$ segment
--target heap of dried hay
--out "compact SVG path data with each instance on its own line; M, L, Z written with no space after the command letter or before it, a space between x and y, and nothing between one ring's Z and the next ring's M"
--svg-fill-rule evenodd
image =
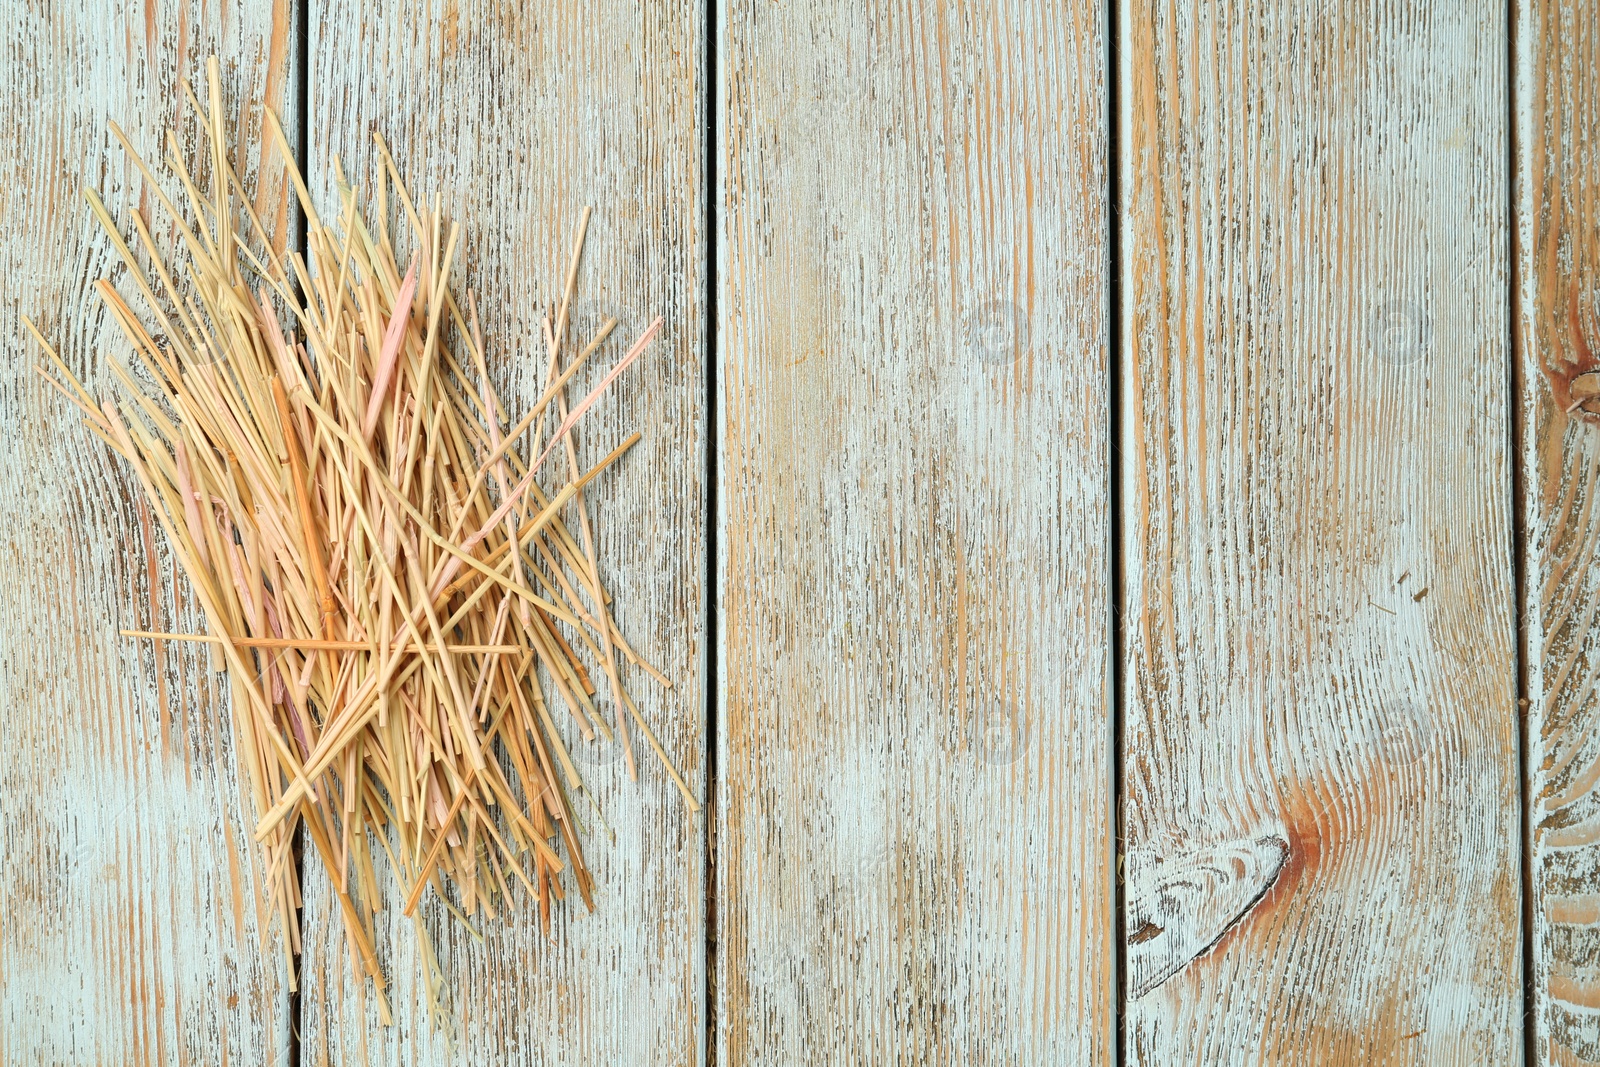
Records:
M450 289L458 228L413 203L383 142L373 219L340 175L341 221L331 230L319 220L275 115L265 116L307 216L308 256L277 254L229 160L216 60L208 65L209 107L183 86L209 141L209 182L190 176L171 138L168 159L192 214L186 220L117 127L111 127L182 236L182 251L164 256L138 212L128 214L140 242L136 253L93 191L85 194L139 289L152 329L103 278L98 291L133 345L136 368L108 359L122 396L96 401L29 321L61 379L47 378L82 411L88 427L131 465L208 618L208 636L130 632L131 636L214 641L230 674L239 760L247 769L267 885L292 975L300 941L293 835L301 825L334 878L347 935L389 1017L372 931L378 894L371 842L386 853L423 946L434 1007L443 978L415 909L428 884L461 919L512 900L517 881L538 901L545 932L565 874L594 908L572 796L588 793L552 718L564 708L587 743L619 743L633 774L632 727L654 751L692 809L700 807L623 686L623 659L668 685L622 638L600 579L583 489L640 438L635 432L588 472L579 469L570 430L659 332L658 318L587 395L569 408L565 384L607 341L614 319L573 355L563 350L588 212L584 213L555 321L545 318L546 390L512 426L489 380L475 299L459 302ZM575 644L603 669L615 724L596 705L597 690ZM389 233L390 180L410 232ZM403 271L395 239L416 248Z

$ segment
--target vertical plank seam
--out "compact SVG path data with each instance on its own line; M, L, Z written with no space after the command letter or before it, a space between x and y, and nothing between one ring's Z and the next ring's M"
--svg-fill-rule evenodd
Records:
M702 1063L715 1067L717 1059L717 913L719 885L717 828L720 786L717 749L721 709L718 680L720 639L719 622L719 570L718 449L721 441L718 401L718 265L720 242L717 205L718 95L717 13L720 0L705 0L702 99L705 112L703 135L704 256L705 446L705 615L704 619L705 675L703 685L705 704L704 723L705 735L704 888L702 998L704 1025Z
M295 7L296 67L295 71L297 126L294 131L296 164L302 175L310 177L309 141L310 115L309 77L311 61L310 36L310 0L298 0ZM288 1031L286 1042L286 1059L290 1067L300 1067L302 1060L302 1041L304 1003L300 982L292 974L287 1007ZM299 887L300 906L296 909L298 926L304 932L305 872L304 856L305 830L303 826L295 832L292 853L296 882ZM303 260L309 261L307 220L302 212L297 212L291 196L290 218L299 215L298 221L292 225L291 241ZM299 964L291 955L288 966L295 967Z
M1122 863L1124 834L1123 803L1122 627L1124 611L1124 563L1121 550L1123 529L1120 447L1122 393L1120 386L1122 319L1120 220L1121 216L1119 111L1120 101L1120 11L1118 0L1106 0L1104 11L1105 142L1107 307L1106 312L1106 434L1108 493L1107 603L1109 654L1109 709L1111 801L1109 828L1112 838L1109 852L1114 946L1111 961L1113 1032L1112 1065L1118 1067L1125 1061L1125 907Z
M1519 813L1521 871L1523 1034L1524 1067L1533 1067L1539 1062L1537 1044L1534 883L1532 843L1530 729L1529 629L1531 616L1527 575L1527 519L1522 446L1527 429L1523 404L1525 382L1523 365L1528 337L1520 326L1519 312L1523 278L1522 243L1518 227L1518 206L1521 178L1518 163L1521 151L1517 119L1520 38L1517 2L1506 0L1506 139L1507 169L1506 206L1509 260L1507 297L1510 364L1508 377L1510 446L1507 451L1510 467L1515 628L1516 632L1515 671L1517 701Z

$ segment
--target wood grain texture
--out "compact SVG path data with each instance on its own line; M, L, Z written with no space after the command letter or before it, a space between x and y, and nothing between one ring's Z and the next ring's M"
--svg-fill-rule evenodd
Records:
M1518 767L1510 498L1505 14L1492 4L1310 1L1306 3L1128 4L1119 19L1123 287L1121 427L1126 626L1124 692L1129 977L1177 939L1198 956L1127 1002L1127 1061L1136 1064L1514 1064L1522 1058ZM1180 907L1199 869L1231 905Z
M729 3L719 13L719 646L716 1011L718 1064L1105 1064L1115 1051L1110 811L1106 135L1103 8L1087 0L1058 3Z
M226 105L239 126L235 162L267 222L285 236L291 219L279 162L262 163L260 100L293 117L296 50L291 4L183 3L94 9L0 2L0 124L0 273L6 280L0 390L0 795L0 1063L275 1064L289 1051L285 956L263 937L259 863L243 822L225 680L191 649L122 640L120 627L194 630L200 616L129 471L80 424L75 411L32 372L46 358L22 332L19 315L34 317L91 389L111 382L108 359L126 359L128 348L91 286L108 275L132 298L115 250L84 206L82 187L97 188L127 233L129 213L143 206L160 240L168 224L105 124L116 119L145 158L156 162L169 127L192 147L196 130L178 87L181 75L202 81L207 57L220 57Z
M662 337L586 420L579 441L580 463L591 464L636 428L645 438L590 495L603 583L614 593L618 624L633 646L676 683L669 693L623 663L624 683L703 800L704 412L703 10L694 2L671 5L609 0L544 6L476 0L375 4L350 1L318 5L312 10L309 174L320 212L334 216L333 159L371 190L374 129L386 138L415 193L439 201L463 229L458 262L484 308L491 366L508 407L519 414L539 395L546 363L539 319L557 303L582 206L594 207L573 316L574 336L590 337L608 315L620 319L615 337L572 383L582 397L658 313L666 318ZM630 782L621 759L596 764L590 747L573 747L617 839L611 844L595 829L584 850L597 882L598 913L587 915L575 891L559 906L552 941L541 937L532 900L482 927L479 944L430 897L421 908L446 972L453 1036L430 1031L416 939L392 879L385 888L393 907L378 919L379 954L391 981L396 1024L384 1029L354 976L322 867L308 860L303 1063L688 1064L699 1060L704 1041L704 817L692 815L635 733L641 781ZM605 689L595 699L613 719Z
M1593 352L1600 346L1600 159L1592 142L1600 123L1600 5L1589 0L1532 2L1516 5L1516 336L1523 435L1521 443L1527 644L1529 808L1532 883L1534 1019L1538 1065L1600 1063L1600 812L1600 706L1595 687L1600 678L1600 527L1592 516L1600 486L1600 417L1584 408L1567 413L1598 364Z

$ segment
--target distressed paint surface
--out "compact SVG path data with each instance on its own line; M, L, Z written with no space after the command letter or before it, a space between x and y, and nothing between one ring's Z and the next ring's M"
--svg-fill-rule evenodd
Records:
M1592 516L1600 481L1600 417L1585 409L1568 412L1597 363L1593 353L1600 347L1600 163L1592 139L1600 124L1600 5L1588 0L1519 3L1516 33L1517 252L1516 333L1523 435L1522 457L1527 645L1529 805L1531 839L1534 993L1537 1064L1600 1064L1600 789L1600 705L1594 688L1600 677L1600 526Z
M1599 16L1593 0L1516 4L1516 288L1507 273L1504 15L1490 6L1332 3L1131 6L1120 19L1121 436L1129 1063L1519 1063L1521 990L1511 521L1523 522L1537 1064L1600 1063L1600 733L1596 728L1600 421L1565 411L1599 344ZM454 1045L428 1029L413 931L395 908L379 931L399 1024L383 1029L353 976L318 863L308 860L302 1062L694 1063L703 1059L709 987L718 1063L1110 1063L1114 1020L1109 719L1104 12L1085 3L721 3L719 25L721 690L716 899L705 901L705 832L642 750L637 786L617 761L586 765L618 840L590 844L602 910L567 901L546 944L526 906L472 940L431 901L422 910L451 980ZM0 879L0 1062L287 1062L289 1011L282 957L261 948L255 855L242 824L224 682L193 649L118 640L118 627L199 628L198 612L122 469L35 375L15 315L32 313L92 386L123 345L89 288L115 255L82 206L80 184L138 204L141 185L103 127L115 117L147 156L182 113L176 79L219 51L229 103L267 96L293 132L298 112L292 6L147 4L93 17L3 1L0 276L9 279L0 396ZM630 336L661 311L670 331L580 439L591 459L635 425L647 440L595 497L601 560L629 640L679 684L667 694L633 671L629 685L691 782L703 791L705 277L702 9L602 2L528 15L511 3L433 1L401 12L338 2L312 10L310 184L327 209L334 157L369 178L372 128L385 133L411 181L465 223L465 270L483 298L499 383L514 408L538 390L538 316L555 297L579 208L596 206L575 320L580 333L615 313ZM1514 295L1523 508L1511 515L1506 292ZM290 198L270 165L263 214L287 228ZM239 157L251 177L264 158L252 112Z
M264 99L292 123L297 112L291 4L179 3L99 10L0 2L0 122L0 275L6 279L0 369L0 720L0 1063L278 1064L288 1052L287 966L274 929L263 949L257 854L243 825L225 680L195 648L120 639L118 628L200 629L199 613L125 466L80 425L75 410L31 370L47 359L22 333L20 314L34 318L91 390L111 380L108 359L128 359L128 348L91 286L107 274L132 294L112 245L87 210L80 188L96 187L130 236L129 212L153 201L105 123L116 119L147 161L156 162L169 127L191 146L195 131L177 79L203 79L206 58L219 55L226 103L238 128L234 161L248 187L255 188L262 159L258 102ZM280 235L291 225L280 166L270 159L255 206ZM167 218L151 217L158 239L168 238Z
M1182 946L1195 957L1125 1005L1130 1064L1514 1064L1522 1059L1519 818L1510 478L1505 12L1491 4L1310 2L1126 5L1119 14L1122 297L1122 546L1125 574L1124 706L1129 973ZM1210 885L1146 930L1133 903L1175 892L1200 869ZM1272 838L1287 846L1280 871L1266 872ZM1231 849L1250 859L1217 863Z
M718 1064L1108 1064L1115 1048L1110 805L1105 15L1097 3L794 3L724 2L718 20L719 667L716 958Z
M620 320L615 335L573 380L571 395L583 396L658 313L666 317L663 335L579 430L579 461L587 467L637 428L645 438L589 495L603 582L614 594L618 625L634 648L676 683L670 693L624 663L623 680L697 794L703 799L703 691L705 391L702 8L615 0L544 7L454 0L420 4L335 2L312 9L308 179L325 220L335 215L333 159L356 181L373 181L373 129L385 136L414 194L439 200L463 229L457 260L483 307L489 360L507 407L519 415L539 395L547 360L539 320L558 300L581 208L594 206L570 336L589 338L608 315ZM617 839L608 842L579 803L592 833L584 850L597 884L598 912L588 915L575 891L558 907L550 942L538 932L536 905L518 889L518 909L478 923L480 944L429 895L419 911L445 968L452 1035L430 1030L416 937L392 877L384 888L393 907L377 919L379 954L391 982L396 1025L385 1029L353 972L325 870L307 858L303 1063L681 1064L697 1062L704 1042L704 816L693 816L635 732L640 782L630 782L621 757L599 763L573 728L565 733ZM604 688L595 698L609 720L614 710Z

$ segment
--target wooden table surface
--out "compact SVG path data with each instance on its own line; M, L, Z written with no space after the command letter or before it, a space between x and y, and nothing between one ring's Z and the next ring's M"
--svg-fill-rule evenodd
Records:
M1191 4L1070 0L593 0L530 5L499 0L172 0L79 5L0 0L0 346L0 1064L1249 1064L1600 1064L1600 420L1578 407L1600 342L1600 0L1228 0ZM91 286L120 268L79 195L96 187L121 218L151 197L105 127L114 118L149 158L172 126L194 147L178 84L216 54L242 139L237 156L262 217L291 244L303 229L280 161L263 141L262 100L282 116L317 204L335 202L335 166L364 181L381 131L416 189L465 225L464 270L487 300L503 392L518 408L537 394L539 367L519 354L557 290L578 211L594 205L576 323L667 321L664 339L581 444L596 455L629 424L646 434L597 503L599 552L630 639L676 681L641 707L706 807L692 816L653 766L631 783L620 761L585 769L616 835L592 849L600 910L560 912L550 941L524 908L472 938L433 900L421 910L449 980L450 1034L430 1028L415 939L395 907L377 929L396 1021L383 1027L346 950L325 870L308 854L298 991L265 913L233 755L226 684L195 647L119 639L119 628L199 626L198 611L130 476L37 377L19 315L36 318L90 384L122 347Z

